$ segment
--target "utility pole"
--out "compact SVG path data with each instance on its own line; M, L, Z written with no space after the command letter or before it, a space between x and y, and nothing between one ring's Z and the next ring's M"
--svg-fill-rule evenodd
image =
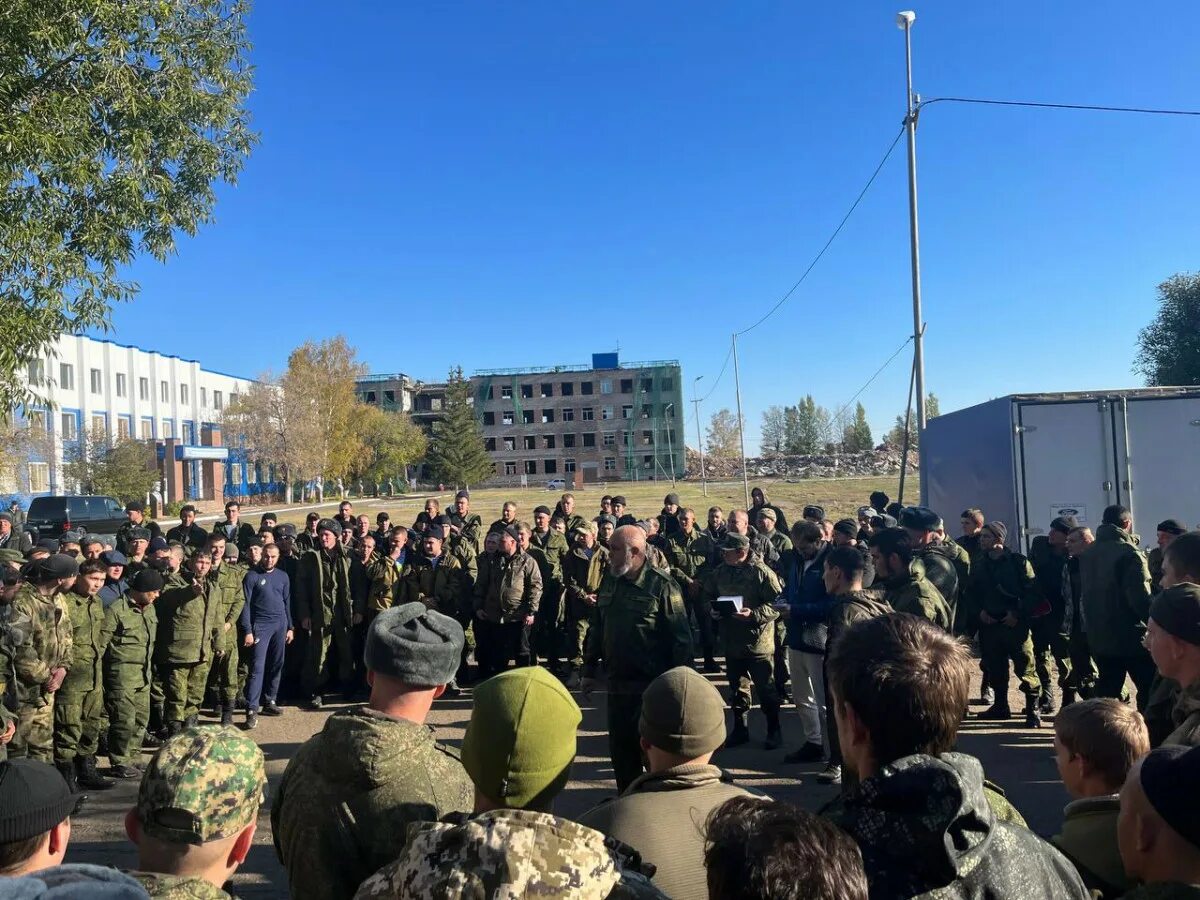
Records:
M674 465L673 450L673 441L671 435L671 427L669 419L666 424L668 446L668 452L670 468L670 473L673 487L677 487L676 474L676 470ZM674 409L673 402L668 404L663 408L664 415L667 409Z
M696 420L701 476L703 495L708 496L704 457L704 450L701 427L699 408L700 401L698 397L698 382L705 377L702 375L695 378L693 384L693 391Z
M731 336L732 344L732 353L734 365L738 423L739 441L742 465L742 470L745 498L745 509L750 510L750 493L748 485L748 478L744 442L744 433L742 407L740 389L740 378L736 345L736 332Z
M910 231L912 296L914 327L914 372L918 435L922 434L926 425L925 388L923 346L923 331L921 293L916 158L916 128L920 99L913 91L911 29L916 19L914 11L901 11L896 18L897 26L904 31L906 54L906 119Z

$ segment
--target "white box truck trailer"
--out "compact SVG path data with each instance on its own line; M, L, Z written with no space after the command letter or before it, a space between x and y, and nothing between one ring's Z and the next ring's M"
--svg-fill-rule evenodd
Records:
M924 503L943 515L950 535L957 533L957 520L963 508L980 507L989 520L1002 520L1009 526L1009 545L1026 553L1034 536L1047 532L1050 521L1058 515L1074 515L1081 524L1098 527L1104 507L1118 503L1130 508L1144 547L1154 546L1156 523L1174 517L1190 528L1200 522L1200 388L1169 388L1011 395L936 417L928 422L921 454L921 490Z

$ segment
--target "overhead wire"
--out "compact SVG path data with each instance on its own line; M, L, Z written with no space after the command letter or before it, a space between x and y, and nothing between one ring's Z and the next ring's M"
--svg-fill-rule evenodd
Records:
M1200 110L1191 110L1103 105L1002 100L982 98L950 97L937 97L922 101L918 104L918 109L940 102L949 102L984 105L1037 108L1127 113L1154 115L1189 116L1200 116Z

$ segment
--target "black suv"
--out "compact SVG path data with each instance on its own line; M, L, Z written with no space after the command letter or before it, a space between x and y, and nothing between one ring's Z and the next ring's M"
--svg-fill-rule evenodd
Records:
M123 505L114 498L102 496L69 495L65 496L40 496L32 499L26 518L25 528L40 537L59 537L63 532L72 530L114 536L117 530L127 519Z

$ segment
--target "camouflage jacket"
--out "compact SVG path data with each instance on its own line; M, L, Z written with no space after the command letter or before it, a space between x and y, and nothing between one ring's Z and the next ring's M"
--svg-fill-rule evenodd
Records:
M646 866L633 849L588 827L547 813L501 809L463 820L412 825L407 845L398 858L364 882L355 896L357 900L398 900L402 898L435 898L536 897L540 900L634 900L666 897L651 883L652 867Z
M466 516L460 516L455 509L448 513L452 526L459 528L458 539L467 542L477 554L481 552L483 537L481 516L468 512Z
M1086 900L1088 893L1073 865L1049 844L1026 829L998 821L986 797L982 769L976 758L949 752L938 757L923 755L908 756L884 766L874 775L848 787L836 809L824 813L860 845L872 900L903 897L936 900L978 900L982 898L1019 897L1023 900Z
M909 572L895 577L875 581L871 591L882 596L895 611L920 616L949 631L952 624L952 613L945 600L935 586L925 577L923 563L918 559L913 559Z
M1200 900L1200 885L1191 885L1182 883L1172 882L1170 883L1154 883L1142 885L1123 895L1122 900Z
M570 547L565 536L552 529L543 534L533 531L530 537L531 546L535 546L543 551L546 561L546 566L543 570L543 581L545 587L549 587L551 583L561 587L564 581L563 566L565 558L570 551Z
M36 706L46 705L46 695L42 687L57 667L69 668L73 651L72 628L68 608L61 592L45 599L32 584L22 584L11 602L13 621L27 623L25 638L14 657L14 666L17 683L17 696L21 702Z
M24 652L33 626L26 614L18 612L11 603L0 603L0 727L5 727L9 718L9 712L17 709L19 680L16 675L15 666L19 653Z
M1176 729L1165 738L1164 745L1200 746L1200 681L1190 685L1179 692L1171 717Z
M67 605L72 626L72 655L67 677L64 681L61 690L68 692L88 692L102 685L102 662L105 650L103 634L104 610L97 596L85 597L71 591L63 595Z
M350 628L353 612L353 600L350 580L351 560L347 551L340 546L335 548L331 558L321 549L305 552L297 563L297 577L292 587L295 608L298 613L297 622L303 628L303 620L310 619L314 625L327 627L339 625Z
M711 549L708 539L697 529L693 528L690 534L684 533L681 529L668 538L667 554L671 574L682 588L687 588L695 581L703 578L704 570L710 561Z
M406 551L402 560L393 559L390 555L380 556L368 569L371 580L371 585L368 592L365 612L374 615L401 603L402 582L409 569L414 556L410 551Z
M232 895L203 879L197 878L138 871L131 871L127 873L137 880L146 890L152 900L232 900Z
M743 565L720 564L706 576L702 591L705 598L712 603L722 596L742 596L742 609L751 611L749 618L722 614L721 629L727 657L736 659L772 657L775 647L775 621L779 615L773 604L780 595L782 588L774 572L761 563L750 561Z
M492 559L485 573L481 570L479 580L475 587L475 609L481 612L484 620L497 623L523 620L526 616L536 614L540 604L543 588L541 572L533 557L518 549L511 558L499 553Z
M198 595L191 580L180 586L164 588L154 605L158 612L158 630L156 640L156 662L170 664L194 664L210 660L221 649L223 638L222 632L224 587L217 579L205 578Z
M590 559L582 546L575 547L564 560L563 568L565 585L565 615L574 620L585 620L590 618L594 605L587 602L586 597L597 593L607 570L609 557L608 551L597 543L594 547Z
M152 603L141 609L129 596L122 596L105 611L102 639L106 648L103 666L105 687L108 692L118 687L126 690L136 690L151 684L158 622L156 604Z
M412 564L404 574L400 588L401 602L421 602L429 607L454 618L470 617L473 604L472 583L460 558L451 554L443 552L436 566L424 555L413 558Z
M1000 619L1010 612L1027 624L1041 599L1041 594L1030 562L1022 555L1007 550L997 559L986 553L979 553L974 560L966 591L967 606L978 621L979 612L986 612L994 618Z
M288 871L293 900L351 897L363 880L395 858L403 846L410 822L433 821L447 814L472 809L475 790L454 752L436 741L430 728L361 707L336 713L328 718L322 731L304 743L289 762L274 798L270 817L276 852Z
M243 584L245 576L249 569L241 566L232 566L228 563L224 563L218 568L211 571L209 577L217 582L221 590L219 636L220 649L222 653L236 653L241 643L238 636L238 622L246 599Z
M122 523L117 529L114 540L114 549L131 558L129 532L135 528L142 528L148 531L151 539L162 535L161 529L157 522L148 519L144 519L138 526L129 521Z

